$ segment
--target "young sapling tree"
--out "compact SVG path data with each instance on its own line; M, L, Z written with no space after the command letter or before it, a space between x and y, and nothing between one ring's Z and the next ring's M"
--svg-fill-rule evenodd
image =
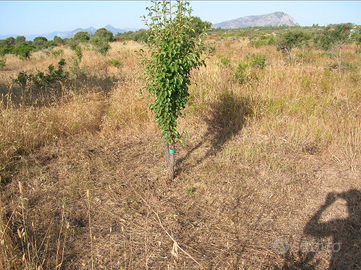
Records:
M169 171L169 178L174 179L175 155L175 144L179 143L183 145L182 138L182 134L177 131L177 117L184 117L182 112L188 101L189 96L188 87L190 84L190 74L191 70L205 64L201 56L205 49L202 38L204 32L198 36L194 35L194 30L191 26L192 24L191 9L188 2L181 1L177 0L175 4L171 5L170 1L163 0L162 2L152 1L153 6L146 8L149 12L148 17L143 16L144 22L149 28L148 35L147 50L140 50L141 63L144 68L143 77L145 80L145 86L142 90L147 90L154 98L154 102L149 105L149 109L155 112L155 119L161 132L161 137L164 144L167 163Z

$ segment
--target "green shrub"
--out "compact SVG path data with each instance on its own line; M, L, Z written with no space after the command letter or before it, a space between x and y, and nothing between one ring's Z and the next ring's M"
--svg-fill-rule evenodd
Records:
M4 67L6 63L6 59L0 59L0 69L1 71Z
M13 49L15 48L0 48L0 56L6 56L4 55L9 54L13 53Z
M221 66L226 67L231 67L231 61L228 57L224 57L224 56L220 54L217 56L219 61L221 61L217 64L221 67Z
M40 47L41 47L47 43L48 42L47 38L40 36L36 37L35 37L33 41L33 45L34 45L39 48Z
M60 50L55 50L51 51L51 55L55 58L57 58L59 56L63 56L64 52L62 49L58 49Z
M246 63L243 63L239 62L234 73L233 72L232 80L241 84L249 83L254 80L258 80L258 77L255 70L252 70L252 68L256 68L260 70L264 69L266 65L266 56L264 55L253 54L252 56L246 56Z
M250 63L251 67L255 68L264 69L264 68L266 64L266 56L264 55L253 54L250 58L249 56L246 57L247 59Z
M113 66L118 68L123 65L122 64L118 59L111 59L107 61L109 62L108 63Z
M26 42L22 43L21 43L15 47L12 51L14 54L18 56L22 59L29 59L32 51L33 51L37 48L35 46Z
M42 88L52 83L66 79L68 76L68 72L64 72L65 61L66 60L62 59L58 62L58 68L56 71L54 65L49 65L48 68L46 75L44 72L38 71L35 75L31 73L27 74L27 73L23 71L19 72L17 76L13 81L16 83L24 90L27 85L31 86L33 85L37 88Z
M74 43L79 44L77 43L81 42L83 43L88 41L89 39L90 41L90 34L88 32L84 31L79 31L81 32L77 32L72 39Z
M83 54L82 56L82 50L80 46L76 46L75 49L75 53L79 62L81 62L82 58Z
M249 81L249 78L246 73L246 70L248 66L248 63L244 63L239 62L237 66L236 70L233 74L233 80L242 84L243 84Z
M253 47L257 48L262 46L275 45L276 41L275 42L275 38L272 34L271 36L262 36L258 39L252 40L250 38L250 42L248 44L249 47Z
M76 55L77 56L72 58L73 62L73 65L69 67L70 70L76 78L80 79L81 78L86 78L85 66L84 65L81 69L80 64L82 59L83 53L82 55L82 50L80 46L76 46L75 49L75 53Z
M90 41L90 42L93 46L93 49L98 52L104 55L106 55L107 51L111 48L107 40L108 39L103 39L99 37L93 37Z

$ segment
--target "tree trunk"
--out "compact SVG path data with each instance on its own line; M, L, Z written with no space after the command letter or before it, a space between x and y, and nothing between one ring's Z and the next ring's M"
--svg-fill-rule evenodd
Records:
M163 141L164 148L165 152L165 156L169 173L169 179L172 180L174 179L175 161L175 151L174 144L166 143Z
M169 144L169 179L172 180L174 179L175 163L175 151L174 144Z

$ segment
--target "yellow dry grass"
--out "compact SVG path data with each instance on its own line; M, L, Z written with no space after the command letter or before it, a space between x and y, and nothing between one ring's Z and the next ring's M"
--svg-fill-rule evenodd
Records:
M20 106L9 101L7 95L18 87L12 80L20 71L45 70L51 63L55 66L61 57L65 58L68 72L76 53L63 46L64 54L56 59L45 52L36 52L28 62L7 54L5 70L1 72L0 87L3 102L0 107L0 191L4 194L0 200L0 240L9 246L0 245L0 266L5 269L42 267L55 269L62 260L67 269L90 269L89 259L99 267L110 269L164 268L187 269L193 265L185 254L180 260L183 264L165 257L174 244L168 237L162 238L166 230L174 231L181 243L201 264L222 269L246 268L248 264L255 269L301 266L302 258L277 256L265 242L288 233L298 239L306 222L323 202L327 193L332 191L343 192L347 189L361 189L356 180L360 173L361 139L361 69L339 71L328 67L336 62L315 49L295 50L296 62L287 66L284 56L273 46L254 48L247 46L247 40L228 40L215 42L216 51L206 59L207 66L193 71L192 78L190 108L187 107L186 118L179 121L180 130L189 130L190 139L185 140L185 148L179 148L178 172L175 183L167 183L159 137L153 114L147 108L148 97L139 93L142 83L137 74L139 59L135 51L143 46L135 42L111 42L111 49L105 57L83 44L83 57L80 67L84 67L88 79L73 80L62 86L64 98L47 106ZM44 246L32 252L21 250L19 241L11 239L17 227L29 227L36 236L30 220L36 220L38 201L44 204L44 213L39 216L43 238L48 237L56 242L46 258L40 254L46 250ZM266 65L264 69L248 67L246 73L252 78L243 84L233 80L238 62L245 63L252 54L266 55ZM13 200L18 196L14 179L28 183L24 187L33 204L29 208L29 222ZM344 61L356 67L361 67L361 54L354 54L354 45L348 45L343 49ZM66 253L66 237L71 237L79 245L92 243L92 253L72 245ZM322 254L318 270L326 267L328 259ZM70 206L59 207L59 200L66 199ZM122 65L116 68L109 63L114 58ZM230 65L221 64L221 57L230 59ZM83 232L86 225L93 228L89 241L89 231ZM71 236L65 235L68 220L70 225ZM56 183L46 180L56 173ZM44 194L54 194L54 200L46 199ZM341 171L348 174L337 183ZM259 232L252 226L253 222L262 228ZM70 251L77 253L72 261L71 256ZM108 259L96 254L108 254ZM188 191L194 186L195 195ZM296 220L295 213L303 218ZM117 265L114 256L120 257ZM315 185L320 186L320 190L314 190ZM281 225L283 232L276 231ZM46 223L46 216L52 222Z

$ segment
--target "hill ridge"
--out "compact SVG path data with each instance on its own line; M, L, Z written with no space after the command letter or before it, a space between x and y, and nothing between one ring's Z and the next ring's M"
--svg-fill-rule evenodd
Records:
M231 20L229 20L218 23L212 25L213 28L223 28L227 29L238 28L242 28L262 26L278 26L282 25L295 26L299 25L295 19L286 13L281 11L277 11L272 13L261 15L254 15L246 16Z

